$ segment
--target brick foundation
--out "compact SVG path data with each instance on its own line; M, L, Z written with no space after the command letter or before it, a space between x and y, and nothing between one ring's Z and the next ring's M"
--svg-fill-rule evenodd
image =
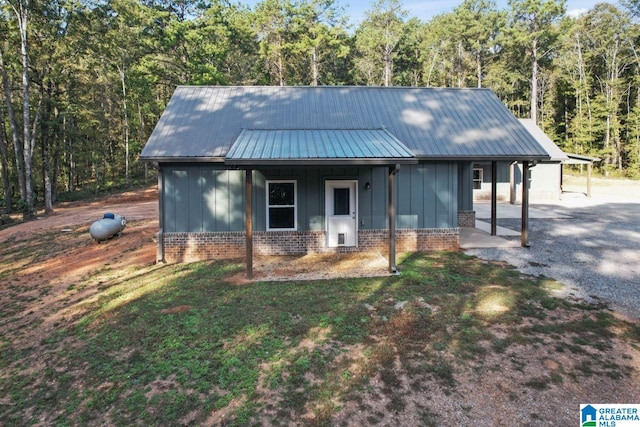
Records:
M475 211L458 211L458 227L475 227Z
M347 247L327 248L325 231L254 232L253 241L255 255L299 255L309 253L343 253L363 251L377 251L384 255L388 254L388 230L358 230L358 247ZM164 260L171 263L218 259L245 258L245 232L221 232L219 233L161 233L158 240L164 245ZM397 253L421 251L459 250L459 228L443 228L441 229L400 229L396 231L396 249ZM159 259L163 257L159 251Z

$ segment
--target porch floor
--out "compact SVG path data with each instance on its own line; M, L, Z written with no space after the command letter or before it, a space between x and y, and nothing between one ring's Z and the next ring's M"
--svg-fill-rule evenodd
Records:
M465 227L460 227L460 249L487 248L499 248L520 247L521 243L519 239L505 239L504 237L500 237L500 229L497 230L499 236L491 236L490 233L479 228ZM507 235L514 235L511 233L504 233ZM521 234L517 233L515 234L518 236Z

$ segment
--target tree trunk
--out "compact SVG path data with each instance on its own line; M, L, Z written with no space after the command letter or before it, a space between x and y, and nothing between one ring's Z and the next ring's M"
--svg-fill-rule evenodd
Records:
M480 51L479 50L476 54L476 66L477 84L477 88L482 88L482 60Z
M125 77L125 65L123 60L122 67L118 66L118 71L120 76L123 100L123 113L125 137L125 184L128 185L130 180L129 161L129 142L130 132L128 116L127 99L127 95Z
M32 171L33 159L31 140L31 122L30 111L29 88L29 64L28 47L27 30L28 20L29 0L23 0L20 4L20 9L18 16L21 44L22 76L23 106L23 150L25 185L25 200L26 204L24 214L25 218L30 218L34 216L34 201Z
M5 100L7 108L7 112L12 139L15 155L19 190L21 199L25 200L26 196L26 191L24 179L24 174L22 149L15 117L11 96L11 84L7 75L3 60L2 52L0 49L0 71L4 90Z
M391 86L392 62L391 53L392 55L393 46L391 45L389 29L388 26L385 30L385 35L384 58L384 86Z
M4 114L0 114L0 166L2 170L2 177L4 196L4 213L10 213L12 201L11 198L11 191L8 166L9 162L8 159L8 151L4 126ZM4 113L1 110L0 113Z
M312 64L312 80L311 85L313 86L318 86L319 76L318 63L317 50L315 46L312 49L311 60Z
M42 121L41 130L42 158L43 189L44 197L44 206L45 214L52 214L53 212L52 190L51 175L50 144L50 128L49 124L51 120L52 88L51 82L49 82L47 89L47 94L44 120Z
M49 142L43 140L42 152L43 160L42 158L43 163L44 199L44 206L45 214L51 214L54 212L53 208L52 187L51 178L50 155Z
M63 118L63 138L66 142L66 146L68 150L67 159L68 175L67 190L71 192L75 191L75 185L76 169L74 153L74 147L73 140L71 136L70 137L68 131L67 114Z
M282 88L285 85L284 80L284 68L281 51L278 56L278 74L279 84Z
M144 117L139 99L137 103L139 119L139 140L141 141L145 140L146 136L146 129ZM148 178L148 167L147 162L144 162L144 181L146 185Z
M534 37L532 44L532 64L531 87L531 110L530 115L533 122L537 124L537 117L538 95L538 57L537 46L538 40Z

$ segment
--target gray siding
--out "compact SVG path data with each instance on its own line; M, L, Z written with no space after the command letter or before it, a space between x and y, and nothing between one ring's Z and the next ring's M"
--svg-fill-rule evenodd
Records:
M244 231L244 171L216 169L210 166L182 165L163 167L163 199L164 219L163 226L165 232Z
M457 192L458 180L456 163L446 162L428 162L402 168L397 177L398 206L397 215L397 228L445 228L457 226Z
M473 181L472 183L473 175L472 176L473 166L471 162L460 162L458 169L458 211L469 211L473 210Z
M186 165L175 164L163 167L163 187L162 202L165 232L195 232L244 231L244 174L244 170L228 170L210 165ZM255 231L266 230L266 180L297 180L298 231L317 231L325 229L325 181L339 179L358 180L359 229L386 229L388 225L388 167L345 167L339 168L313 168L265 169L253 172L253 218ZM448 228L457 226L459 166L457 162L424 162L418 165L403 166L396 176L397 206L397 228Z

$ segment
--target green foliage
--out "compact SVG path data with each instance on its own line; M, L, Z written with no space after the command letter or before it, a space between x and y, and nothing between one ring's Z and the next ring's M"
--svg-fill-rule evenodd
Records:
M632 177L640 177L640 127L637 119L640 102L640 69L637 44L639 32L637 1L624 1L625 8L602 2L581 16L566 17L564 0L514 0L502 11L490 0L463 0L450 11L424 22L410 16L398 0L382 0L372 4L363 21L350 28L343 10L335 0L264 0L252 6L215 0L208 2L192 1L118 0L84 2L66 1L29 2L28 49L30 114L34 139L32 168L37 203L44 202L43 176L49 175L54 201L58 192L71 192L92 186L101 190L114 182L133 182L148 173L137 158L176 85L251 85L255 84L316 85L360 84L465 87L489 87L519 117L530 117L532 99L542 128L566 150L603 158L602 168ZM3 124L2 151L9 169L2 193L11 192L28 201L18 178L24 178L22 122L23 94L18 90L22 69L19 26L10 2L0 3L2 93L7 87L11 99L1 97L0 120ZM538 63L537 78L533 76L533 64Z

